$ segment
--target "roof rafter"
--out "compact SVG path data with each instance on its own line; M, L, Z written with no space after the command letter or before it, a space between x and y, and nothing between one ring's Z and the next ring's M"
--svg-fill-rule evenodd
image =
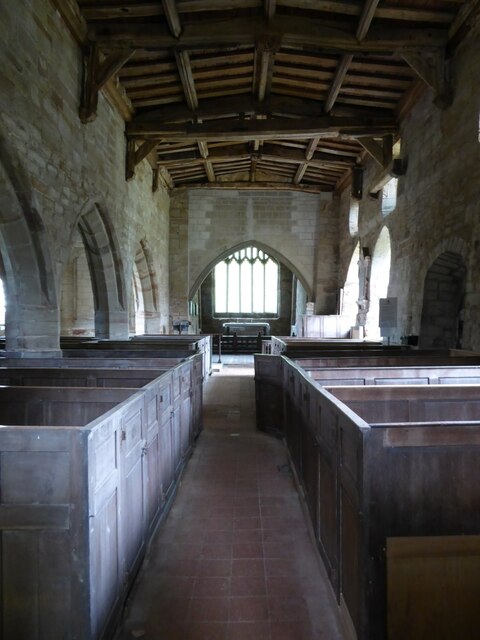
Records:
M175 185L202 183L207 186L234 180L251 187L258 184L272 189L278 181L290 189L306 184L329 190L345 188L353 166L365 160L368 152L383 168L392 164L391 138L398 133L398 125L425 86L433 88L437 105L448 104L450 62L458 46L476 24L480 0L452 0L448 2L383 2L370 0L51 0L86 53L84 60L90 83L83 95L85 120L95 111L98 91L103 89L114 107L122 95L130 110L120 109L127 123L127 175L132 175L136 165L146 157L154 169L153 185L169 170ZM123 65L122 57L134 55Z
M338 66L325 103L325 112L330 112L334 105L346 76L350 65L353 59L353 54L343 54ZM367 34L374 16L379 0L367 0L365 1L356 32L356 36L359 41L363 41Z
M322 150L309 154L308 147L317 139L313 139L307 148L306 152L267 143L263 146L261 151L256 151L249 148L247 144L225 146L210 152L209 159L213 162L228 162L236 160L247 160L251 158L259 159L265 157L280 162L300 164L307 160L322 167L328 164L343 164L347 166L354 163L361 150L356 153L349 153L331 154ZM172 165L180 165L186 162L194 162L201 161L203 157L198 151L183 151L175 153L163 153L161 149L157 156L159 164Z
M170 31L175 38L179 37L182 31L182 29L176 5L175 0L162 0L161 2L163 9Z

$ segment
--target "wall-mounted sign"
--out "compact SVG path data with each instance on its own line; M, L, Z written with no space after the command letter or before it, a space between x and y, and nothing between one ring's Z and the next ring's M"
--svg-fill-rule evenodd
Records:
M397 327L397 298L381 298L379 301L379 325L381 329L393 329Z

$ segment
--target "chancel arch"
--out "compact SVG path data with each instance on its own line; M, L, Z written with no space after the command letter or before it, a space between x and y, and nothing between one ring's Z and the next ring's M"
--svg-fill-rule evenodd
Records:
M211 261L204 267L192 286L189 293L189 298L192 299L202 283L218 262L222 261L230 255L246 247L253 246L263 251L274 258L280 263L284 265L294 274L305 290L310 300L313 297L312 290L304 276L294 264L274 248L259 242L252 239L233 246L228 249L222 251L216 258Z
M293 308L297 286L304 288L304 279L275 251L258 243L250 242L235 246L224 252L203 271L201 284L189 294L191 301L200 289L200 306L202 314L200 321L204 332L221 332L221 326L224 321L232 320L253 321L262 319L269 322L273 332L279 335L288 335L296 320Z

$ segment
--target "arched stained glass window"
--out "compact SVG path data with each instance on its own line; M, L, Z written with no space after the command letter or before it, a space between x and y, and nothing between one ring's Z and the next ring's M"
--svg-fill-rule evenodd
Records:
M215 314L235 314L239 315L254 314L267 314L276 315L278 311L278 280L279 272L278 263L262 250L252 246L236 251L214 267L215 309Z

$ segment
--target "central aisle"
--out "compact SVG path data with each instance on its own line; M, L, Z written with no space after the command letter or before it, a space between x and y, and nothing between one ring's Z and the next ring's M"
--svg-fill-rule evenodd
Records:
M123 640L138 638L149 640L341 640L335 604L309 535L282 442L255 430L253 369L225 365L207 381L204 393L204 428L185 473L171 512L153 542L137 581L119 637Z

